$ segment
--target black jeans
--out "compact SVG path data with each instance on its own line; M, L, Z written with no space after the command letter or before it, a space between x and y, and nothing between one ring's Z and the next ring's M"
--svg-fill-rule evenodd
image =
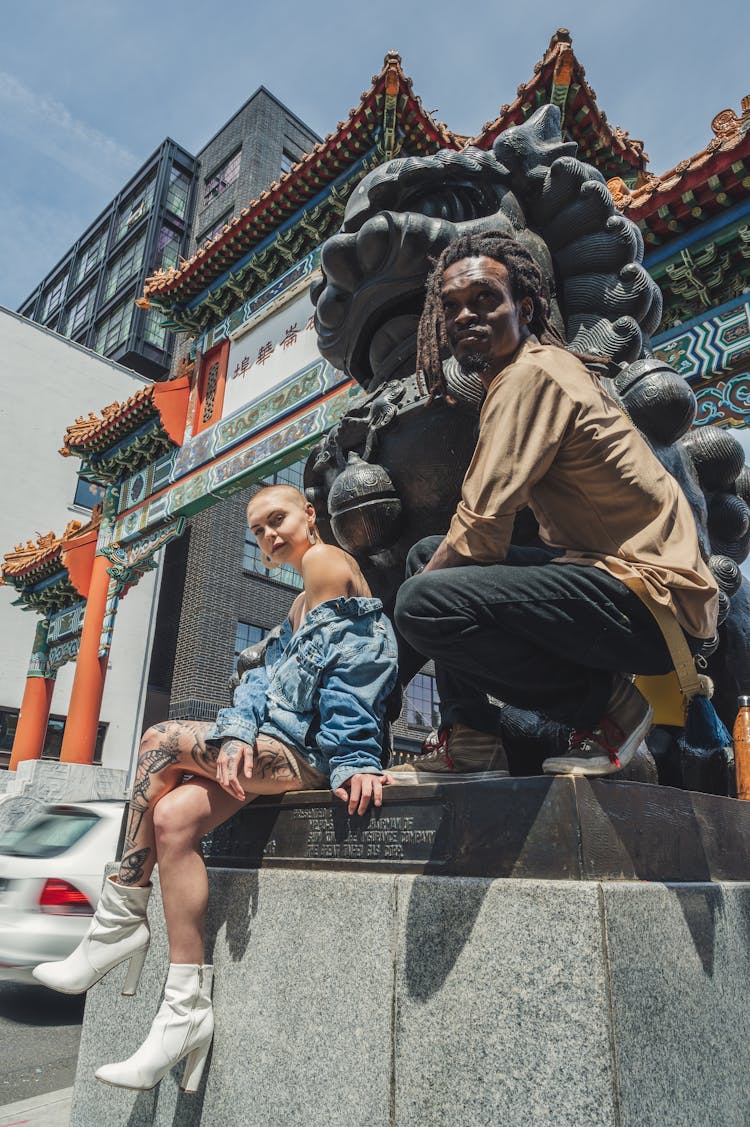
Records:
M538 711L573 728L591 729L603 717L616 672L656 675L670 672L673 664L659 627L647 607L622 583L598 567L551 563L555 553L539 548L511 547L503 563L449 568L423 574L413 574L432 557L442 537L427 537L414 546L407 560L407 579L398 592L395 611L403 683L407 682L429 657L435 661L443 724L460 722L483 731L497 731L497 709L487 700L486 693L522 709Z

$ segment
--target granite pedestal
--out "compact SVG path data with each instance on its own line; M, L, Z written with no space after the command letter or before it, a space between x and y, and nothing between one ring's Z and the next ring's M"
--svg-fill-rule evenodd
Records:
M53 761L31 760L20 763L15 772L3 772L3 787L0 793L0 832L18 829L42 812L47 804L116 799L126 798L127 771L86 764L61 763Z
M391 789L378 817L351 820L327 795L298 795L250 808L211 841L208 947L215 969L216 1037L201 1091L191 1097L179 1091L180 1065L149 1094L112 1089L92 1079L98 1064L128 1056L141 1043L157 1006L168 959L157 884L151 910L154 939L137 997L120 997L124 965L91 990L86 1004L71 1127L205 1124L250 1127L556 1127L747 1124L750 1118L747 1084L750 1036L750 898L747 808L738 801L625 783L538 779ZM477 849L483 852L486 875L475 874Z

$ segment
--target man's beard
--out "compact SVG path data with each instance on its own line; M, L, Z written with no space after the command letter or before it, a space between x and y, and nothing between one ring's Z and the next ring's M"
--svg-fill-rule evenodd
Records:
M490 363L487 357L479 353L469 353L460 360L459 365L463 373L467 375L481 375L487 372L490 368Z

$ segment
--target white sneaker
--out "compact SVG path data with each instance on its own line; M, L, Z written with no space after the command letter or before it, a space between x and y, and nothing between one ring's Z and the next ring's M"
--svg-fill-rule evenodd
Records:
M616 675L604 717L593 731L573 731L569 739L569 752L565 755L546 759L541 766L545 774L561 774L581 776L600 776L615 773L627 765L651 728L653 717L652 707L626 676Z

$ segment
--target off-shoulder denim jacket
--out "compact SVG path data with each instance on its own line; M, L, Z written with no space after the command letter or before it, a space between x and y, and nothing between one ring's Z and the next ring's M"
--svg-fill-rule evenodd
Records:
M334 790L356 773L380 773L385 703L397 679L396 639L378 598L342 597L324 602L311 610L295 633L288 618L266 647L264 666L246 671L234 694L232 707L220 710L206 738L217 741L234 737L252 745L261 731L294 748L327 777Z

